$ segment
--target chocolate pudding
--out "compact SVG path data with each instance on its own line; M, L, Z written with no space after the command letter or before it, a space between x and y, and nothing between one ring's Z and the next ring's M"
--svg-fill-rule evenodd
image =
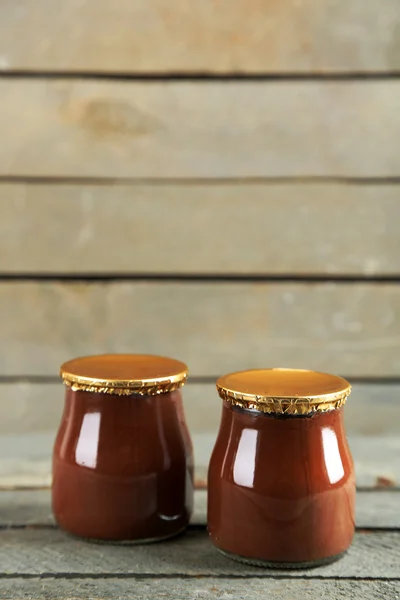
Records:
M193 464L192 447L184 416L180 388L186 377L187 369L183 363L158 357L129 355L108 355L104 357L87 357L62 365L62 376L67 385L64 411L53 454L53 478L52 495L53 511L58 524L63 530L83 538L117 542L141 542L158 540L176 535L188 525L193 505Z
M220 429L210 463L208 479L208 527L211 538L216 547L233 558L256 564L280 567L304 567L329 562L341 556L351 544L354 531L355 480L352 460L345 434L343 422L343 404L350 391L350 385L342 378L310 372L278 369L259 371L249 371L219 379L217 384L220 395L224 398Z

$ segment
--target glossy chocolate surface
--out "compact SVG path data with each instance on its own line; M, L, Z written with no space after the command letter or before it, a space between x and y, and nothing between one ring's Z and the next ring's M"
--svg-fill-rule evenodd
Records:
M345 435L343 423L343 409L317 413L307 416L275 416L235 407L224 401L220 429L209 467L208 529L213 543L220 549L235 556L261 562L283 564L318 563L340 555L350 546L354 532L355 479L352 460Z
M192 447L184 417L180 389L171 393L148 396L114 396L109 394L67 390L64 411L53 454L53 478L52 495L53 511L60 528L79 537L113 541L145 541L164 538L177 534L188 524L193 504L193 464Z

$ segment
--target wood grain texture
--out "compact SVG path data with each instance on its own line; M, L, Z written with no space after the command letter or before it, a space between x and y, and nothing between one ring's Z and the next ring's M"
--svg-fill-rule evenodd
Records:
M0 435L0 489L7 490L21 488L49 487L51 483L51 457L55 434L55 430L50 432ZM362 489L381 489L383 485L400 487L400 439L398 435L370 436L350 435L349 442L355 465L357 486ZM208 432L199 433L191 430L194 449L195 461L195 478L197 484L206 485L208 465L216 437L216 432Z
M39 575L51 576L57 573L69 577L114 574L146 575L195 576L262 576L267 578L280 573L286 577L299 578L303 577L372 578L391 578L399 576L400 547L400 534L396 532L376 532L356 533L353 543L345 557L332 565L306 570L287 571L269 570L239 564L226 558L216 551L210 541L206 531L189 529L181 538L159 544L152 544L141 546L114 546L89 543L70 538L57 529L27 529L0 530L0 576Z
M55 525L51 509L51 494L49 489L43 490L24 490L0 491L0 528L14 528L27 526L32 527L50 527ZM361 528L393 528L400 529L400 513L398 509L400 504L400 491L361 491L357 493L356 510L356 527ZM207 490L195 490L194 513L191 520L192 525L205 527L207 522Z
M334 274L399 275L400 237L399 232L400 210L400 185L389 185L244 183L239 181L215 184L206 183L106 185L74 185L0 184L0 271L4 273L157 273L198 274Z
M56 430L60 422L63 405L64 390L61 384L45 384L24 382L15 383L0 383L0 434L24 434ZM345 414L346 429L349 434L382 436L400 434L400 384L359 384L355 383L352 388L352 394L346 405ZM196 384L189 381L183 390L183 396L186 418L191 431L197 433L217 433L220 419L220 401L214 384Z
M141 0L133 3L128 0L119 0L111 5L106 0L88 1L70 0L54 12L51 0L40 0L32 4L27 0L4 0L0 27L0 65L3 70L25 69L29 70L138 73L167 72L257 73L355 71L382 72L400 69L399 29L400 25L399 4L394 0L384 0L378 5L372 0L352 0L352 2L325 0L318 4L309 0L299 3L294 0L268 2L267 9L259 0L224 2L204 1L190 4L179 0L172 5L164 0Z
M195 178L315 176L348 176L373 177L398 176L400 169L398 142L400 135L400 81L304 82L295 81L217 82L132 82L12 78L0 80L0 129L3 135L0 150L0 176L27 176L169 178Z
M55 600L85 600L89 599L102 600L106 598L114 600L165 600L170 598L174 600L212 600L221 597L225 600L258 600L266 598L270 600L293 600L300 598L311 600L342 600L347 597L356 600L394 600L399 597L400 585L399 581L357 581L335 580L331 581L303 580L252 578L228 580L210 577L202 579L165 579L156 577L149 579L120 578L112 580L92 579L76 580L31 578L27 580L22 578L0 579L0 597L10 600L41 600L46 597Z
M215 375L240 369L273 366L287 366L341 373L351 376L364 375L398 376L400 350L400 287L389 284L356 284L250 283L175 283L157 282L81 283L6 282L0 283L0 375L56 375L62 362L74 356L105 352L135 352L168 355L185 360L192 375Z

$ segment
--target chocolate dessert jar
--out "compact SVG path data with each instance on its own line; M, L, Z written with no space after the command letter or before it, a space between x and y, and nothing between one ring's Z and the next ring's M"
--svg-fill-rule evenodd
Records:
M343 406L351 390L349 383L341 377L304 370L282 369L240 371L221 377L217 382L217 389L223 401L222 416L219 433L211 458L208 479L208 528L212 541L219 550L232 558L257 565L283 568L306 567L330 562L340 557L350 545L354 530L355 479L352 459L346 439L343 421Z
M188 375L186 365L174 359L145 355L101 355L74 359L62 365L60 374L66 386L65 406L53 453L52 507L57 523L66 532L83 538L114 542L148 542L162 540L178 534L187 526L193 507L193 466L192 445L185 422L180 389Z

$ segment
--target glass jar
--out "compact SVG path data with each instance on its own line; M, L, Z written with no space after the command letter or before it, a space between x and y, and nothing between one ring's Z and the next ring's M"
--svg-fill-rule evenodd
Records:
M208 477L208 527L212 542L218 549L232 558L255 565L282 568L301 568L327 563L339 558L348 548L353 538L355 522L355 477L352 459L346 438L343 421L343 406L351 390L349 383L341 377L304 370L280 369L267 369L238 372L220 378L217 382L217 389L223 401L222 416L219 433L211 458Z
M192 446L184 415L180 388L186 380L187 368L185 364L169 358L144 355L102 355L74 359L62 365L60 374L66 385L65 407L53 452L52 506L57 523L66 532L83 538L116 542L150 542L175 536L185 529L189 521L193 505L193 461Z

